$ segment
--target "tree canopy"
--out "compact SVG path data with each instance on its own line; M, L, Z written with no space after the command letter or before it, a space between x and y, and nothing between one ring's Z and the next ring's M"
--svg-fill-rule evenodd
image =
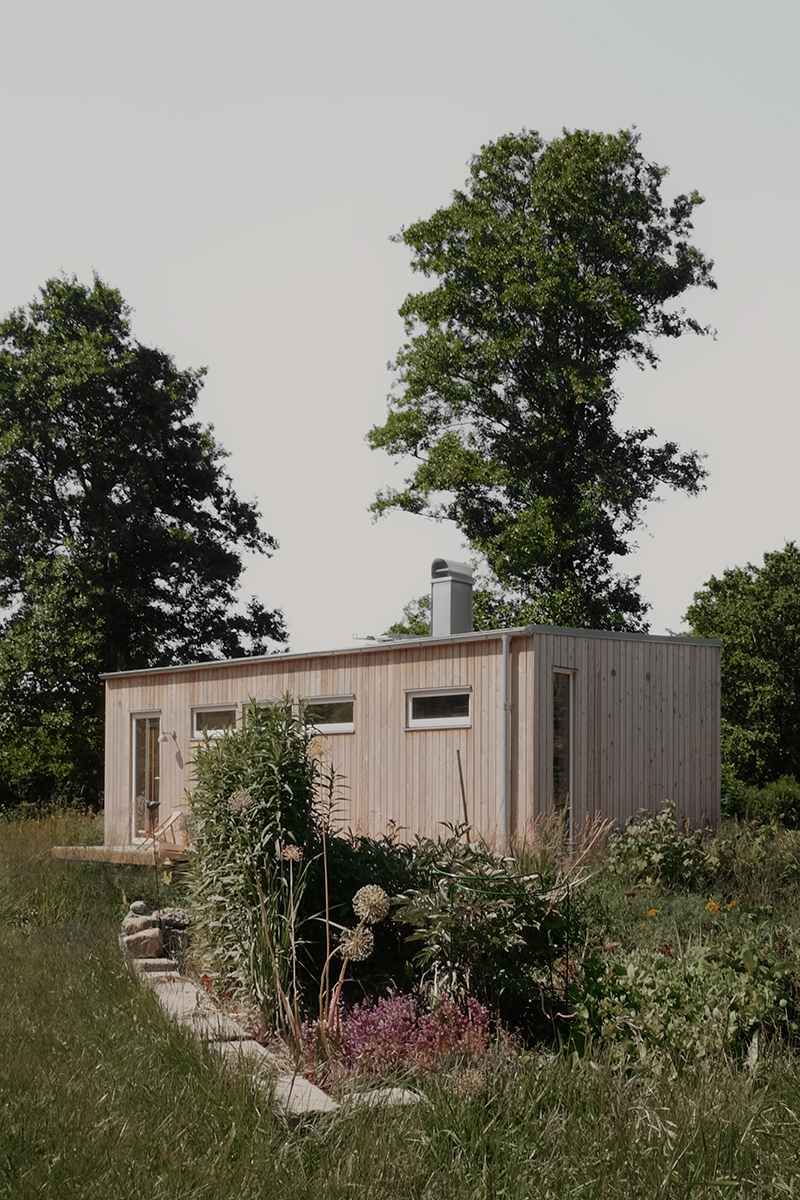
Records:
M404 488L380 491L371 508L377 516L393 508L454 521L525 619L565 625L642 629L647 606L637 592L638 579L615 574L611 558L631 552L629 536L662 485L692 494L700 491L705 474L700 455L669 442L655 445L652 427L617 431L613 420L619 399L613 380L622 361L656 366L656 339L710 331L672 303L693 286L715 287L710 262L690 242L693 211L703 200L695 191L665 203L661 191L666 169L644 160L636 133L567 132L548 143L535 133L524 131L485 145L471 161L469 178L448 206L404 229L395 237L412 251L412 265L431 285L407 297L401 308L407 339L392 365L396 375L386 422L368 432L369 444L397 457L417 460Z
M168 353L139 344L132 336L128 309L118 292L95 277L91 288L67 277L48 281L32 303L0 321L0 723L0 792L20 796L79 790L96 793L102 757L102 686L99 673L263 652L286 637L282 614L251 599L242 612L235 607L245 552L271 553L278 543L260 528L257 506L237 498L212 431L192 418L205 371L178 369Z
M748 565L726 569L720 579L713 576L695 596L684 618L696 636L722 639L723 761L741 782L758 788L787 774L800 778L800 550L794 542L787 542L782 550L765 554L763 566Z

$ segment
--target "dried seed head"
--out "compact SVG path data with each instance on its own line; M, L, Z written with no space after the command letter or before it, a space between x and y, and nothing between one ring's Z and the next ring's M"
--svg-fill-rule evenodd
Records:
M366 960L372 954L374 947L374 935L369 928L360 925L354 930L344 930L340 937L338 952L342 958L346 958L356 962Z
M473 1068L465 1068L453 1083L453 1091L460 1100L472 1101L482 1096L486 1090L486 1083L484 1075L480 1070Z
M367 885L358 890L353 900L353 908L356 915L360 920L369 924L375 924L383 920L388 914L390 906L389 898L384 889L377 885Z
M307 749L307 754L309 758L321 764L330 762L332 757L332 747L329 739L325 736L321 734L317 734L310 739Z
M254 804L253 798L247 789L238 789L232 793L227 802L227 807L231 815L238 816L252 808Z
M299 862L302 860L303 854L302 848L296 845L286 845L282 851L282 858L286 861Z

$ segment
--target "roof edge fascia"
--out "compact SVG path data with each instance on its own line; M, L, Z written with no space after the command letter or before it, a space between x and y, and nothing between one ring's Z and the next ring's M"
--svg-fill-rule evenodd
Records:
M539 634L623 641L659 643L679 643L693 645L723 646L720 640L666 634L658 635L644 633L581 629L540 625L527 626L433 637L425 635L395 639L377 640L368 644L333 649L283 653L201 661L192 663L130 669L125 671L102 673L99 678L107 680L221 668L247 664L252 665L266 663L337 657L344 655L377 653L400 648L413 648L445 645L463 642L494 641L507 637L529 637Z

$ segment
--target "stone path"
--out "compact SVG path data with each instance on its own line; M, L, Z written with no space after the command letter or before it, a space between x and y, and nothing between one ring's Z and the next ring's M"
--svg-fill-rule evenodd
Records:
M274 1088L276 1102L284 1111L292 1115L332 1112L340 1106L318 1087L298 1075L291 1076L281 1073L269 1051L251 1038L243 1027L216 1007L206 993L192 982L178 974L176 963L165 960L144 960L148 967L142 971L140 962L132 961L143 983L154 991L164 1010L180 1024L202 1040L214 1046L237 1069L246 1068ZM157 961L163 969L153 968Z
M165 955L162 926L185 928L188 923L188 914L172 912L152 913L143 902L135 902L123 924L120 945L143 985L152 989L164 1010L181 1025L218 1050L235 1070L246 1069L268 1087L273 1087L276 1104L289 1115L325 1114L337 1110L340 1104L303 1076L286 1074L269 1051L250 1037L245 1029L216 1005L211 997L191 980L180 975L177 962ZM416 1103L419 1098L418 1094L399 1088L381 1088L353 1094L351 1098L370 1105Z

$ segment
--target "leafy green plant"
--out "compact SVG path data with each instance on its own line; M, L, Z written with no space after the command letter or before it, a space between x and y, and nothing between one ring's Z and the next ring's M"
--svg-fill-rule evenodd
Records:
M759 1033L797 1032L796 996L798 983L797 963L787 956L787 939L778 938L768 947L745 939L739 929L721 928L710 942L695 941L677 955L668 944L659 951L635 950L625 955L589 961L582 980L573 987L574 1016L571 1031L573 1043L583 1048L596 1039L609 1047L616 1062L644 1061L654 1070L675 1073L688 1061L711 1059L721 1054L736 1054L754 1064L759 1054ZM715 911L719 908L712 900L707 907Z
M800 831L786 829L777 823L765 824L744 820L726 824L708 848L707 861L709 876L717 890L729 899L736 898L741 906L756 908L766 906L793 914L800 903Z
M654 883L662 882L677 886L705 886L706 860L702 845L702 832L679 827L675 819L675 803L665 799L661 811L655 814L643 808L636 816L629 819L624 829L612 835L609 854L605 866L606 870L623 877L630 882Z
M587 877L574 862L566 865L543 845L534 859L539 870L529 870L533 846L528 844L526 857L493 849L482 842L465 842L463 827L454 828L450 837L423 848L427 855L435 848L429 864L428 886L411 889L399 903L394 919L412 928L405 940L416 949L414 960L421 987L432 996L448 995L463 1003L470 995L516 1026L529 1028L542 1020L545 995L552 1001L555 994L563 994L570 969L570 947L577 935L573 892Z

